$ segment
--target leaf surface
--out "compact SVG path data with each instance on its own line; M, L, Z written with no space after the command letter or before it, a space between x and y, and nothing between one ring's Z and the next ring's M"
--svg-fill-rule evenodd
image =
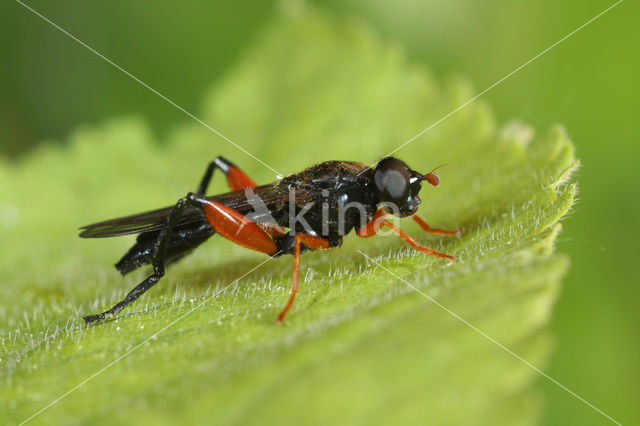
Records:
M80 316L102 310L121 299L147 272L141 270L122 279L112 266L134 239L82 240L75 236L77 226L168 205L196 187L207 161L222 153L263 183L275 179L273 172L197 124L185 124L159 145L142 119L131 117L78 128L64 147L46 146L16 164L0 161L0 283L0 400L0 418L21 422L108 365L106 369L38 416L38 421L57 424L278 423L406 424L428 422L434 424L535 424L541 401L532 386L538 374L468 325L472 325L541 369L550 348L546 327L568 260L552 250L563 217L571 208L577 188L570 177L577 165L572 144L559 125L539 135L521 122L498 127L488 106L476 100L394 154L424 173L445 162L439 188L423 187L420 213L432 226L467 229L459 239L425 235L411 220L400 225L427 245L458 257L454 264L415 253L393 236L365 239L349 236L339 251L306 254L302 259L302 289L284 327L273 321L289 297L291 257L269 260L216 237L169 271L164 279L116 320L86 330ZM207 95L200 118L282 174L289 174L318 161L340 159L373 163L475 95L467 81L456 76L439 83L423 68L410 63L398 46L387 44L355 22L334 20L311 12L276 20L228 76ZM213 192L225 191L222 177L216 174Z

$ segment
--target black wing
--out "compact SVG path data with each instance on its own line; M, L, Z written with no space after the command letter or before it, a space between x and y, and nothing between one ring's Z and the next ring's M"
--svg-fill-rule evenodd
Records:
M79 235L84 238L96 238L111 237L134 234L156 230L159 230L166 221L173 207L168 207L142 213L109 220L81 227L82 232ZM202 212L198 209L190 206L185 208L179 220L178 225L190 223L203 219Z
M137 214L109 220L81 227L80 236L84 238L94 238L113 237L155 231L161 229L173 208L172 206ZM286 206L290 195L287 187L274 183L253 188L251 193L241 190L209 197L207 199L219 202L244 214L254 210L255 200L251 194L255 194L269 211ZM184 209L176 227L207 222L201 208L188 206ZM311 195L308 191L298 189L294 192L296 201L304 201L310 199Z

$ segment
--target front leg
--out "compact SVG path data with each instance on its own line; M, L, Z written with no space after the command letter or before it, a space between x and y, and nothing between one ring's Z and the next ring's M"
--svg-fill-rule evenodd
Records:
M428 225L423 219L416 215L412 215L412 219L425 231L432 234L450 236L458 236L464 232L464 228L462 226L455 230L446 230L437 228L433 228Z
M366 238L373 236L380 230L382 226L386 226L390 228L417 251L437 257L444 258L454 261L456 257L436 251L423 245L388 221L386 219L386 211L383 209L379 209L369 223L361 227L357 230L357 234L361 237Z

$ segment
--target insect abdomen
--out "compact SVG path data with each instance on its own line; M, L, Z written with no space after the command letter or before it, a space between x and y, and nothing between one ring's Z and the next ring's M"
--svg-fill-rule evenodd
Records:
M175 262L187 255L216 232L206 223L201 223L194 227L193 223L186 226L178 227L168 241L166 250L165 265ZM139 234L134 245L115 265L116 269L123 275L124 275L140 267L151 263L152 259L154 246L161 231L152 231Z

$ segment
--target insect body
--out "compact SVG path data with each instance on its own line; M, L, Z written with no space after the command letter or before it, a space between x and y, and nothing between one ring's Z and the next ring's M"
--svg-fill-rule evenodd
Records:
M135 244L114 266L124 275L144 265L151 264L154 272L130 291L124 299L105 312L83 317L87 325L114 316L158 282L165 273L165 266L182 258L214 234L218 234L240 245L275 257L287 254L294 254L291 295L288 302L276 319L281 323L293 304L298 289L300 255L307 250L323 250L341 246L344 235L354 230L361 237L374 236L383 225L389 227L415 249L426 254L452 260L452 256L427 248L386 220L388 213L400 217L411 217L427 232L443 235L457 235L461 230L450 231L432 228L415 214L420 203L419 193L423 180L437 187L439 179L434 172L424 175L411 169L399 159L388 157L381 160L374 169L357 162L331 161L318 164L270 184L259 186L236 166L220 156L210 163L196 192L181 198L174 206L85 226L80 234L84 239L138 234ZM225 175L232 192L213 196L204 196L215 169L220 169Z

